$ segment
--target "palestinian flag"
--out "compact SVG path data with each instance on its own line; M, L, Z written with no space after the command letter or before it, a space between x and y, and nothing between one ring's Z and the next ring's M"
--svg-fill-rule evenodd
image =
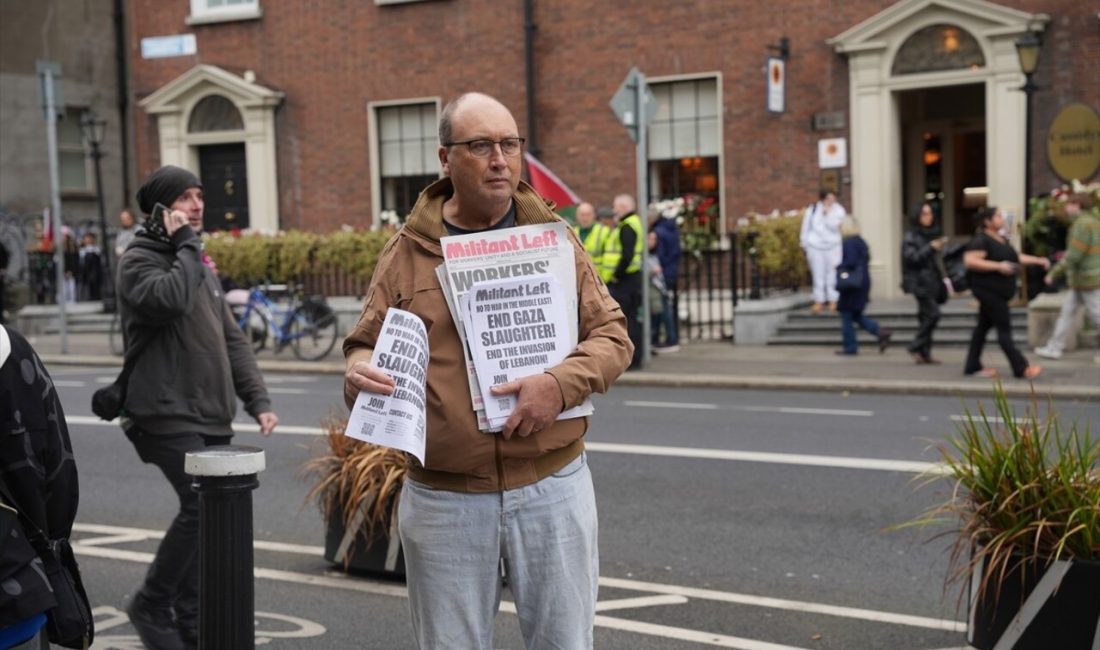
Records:
M530 183L539 194L544 198L555 202L558 209L578 204L581 200L569 187L546 166L529 153L525 152L524 157L526 161Z

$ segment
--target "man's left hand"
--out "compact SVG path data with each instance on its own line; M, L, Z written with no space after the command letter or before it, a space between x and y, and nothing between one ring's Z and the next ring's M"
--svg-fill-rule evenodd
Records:
M548 373L541 373L507 383L493 386L489 389L493 395L517 394L517 405L503 427L502 431L504 439L510 439L514 434L524 438L532 433L536 433L553 423L562 410L562 400L561 391L556 379Z
M260 426L260 432L265 436L269 436L274 430L278 424L279 420L277 416L274 412L265 412L257 415L256 419Z

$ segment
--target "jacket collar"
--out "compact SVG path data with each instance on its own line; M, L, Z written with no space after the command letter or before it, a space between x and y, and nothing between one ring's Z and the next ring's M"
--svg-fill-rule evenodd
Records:
M448 235L442 216L443 203L454 193L450 178L444 177L430 185L421 194L402 229L434 250L441 250L439 242L440 238ZM527 225L554 222L560 219L552 210L554 203L543 199L533 188L522 180L513 196L516 209L516 225Z

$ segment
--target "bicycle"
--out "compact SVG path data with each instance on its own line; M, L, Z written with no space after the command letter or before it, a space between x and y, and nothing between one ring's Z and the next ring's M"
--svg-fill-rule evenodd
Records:
M270 332L276 354L289 345L300 360L318 360L326 356L334 347L338 334L337 315L321 296L311 296L301 299L300 290L292 292L292 299L288 306L280 306L267 294L274 290L285 290L285 287L268 285L268 292L259 286L253 287L250 291L238 290L226 294L239 325L250 341L254 350L258 352L266 346Z

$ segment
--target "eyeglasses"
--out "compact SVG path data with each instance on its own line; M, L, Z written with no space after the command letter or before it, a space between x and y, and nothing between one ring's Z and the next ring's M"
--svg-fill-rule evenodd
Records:
M525 142L525 138L519 137L512 137L496 141L488 139L476 139L467 141L446 143L443 145L448 147L460 145L465 145L473 156L477 158L486 158L492 155L494 150L494 145L499 145L502 154L506 157L514 157L519 155Z

